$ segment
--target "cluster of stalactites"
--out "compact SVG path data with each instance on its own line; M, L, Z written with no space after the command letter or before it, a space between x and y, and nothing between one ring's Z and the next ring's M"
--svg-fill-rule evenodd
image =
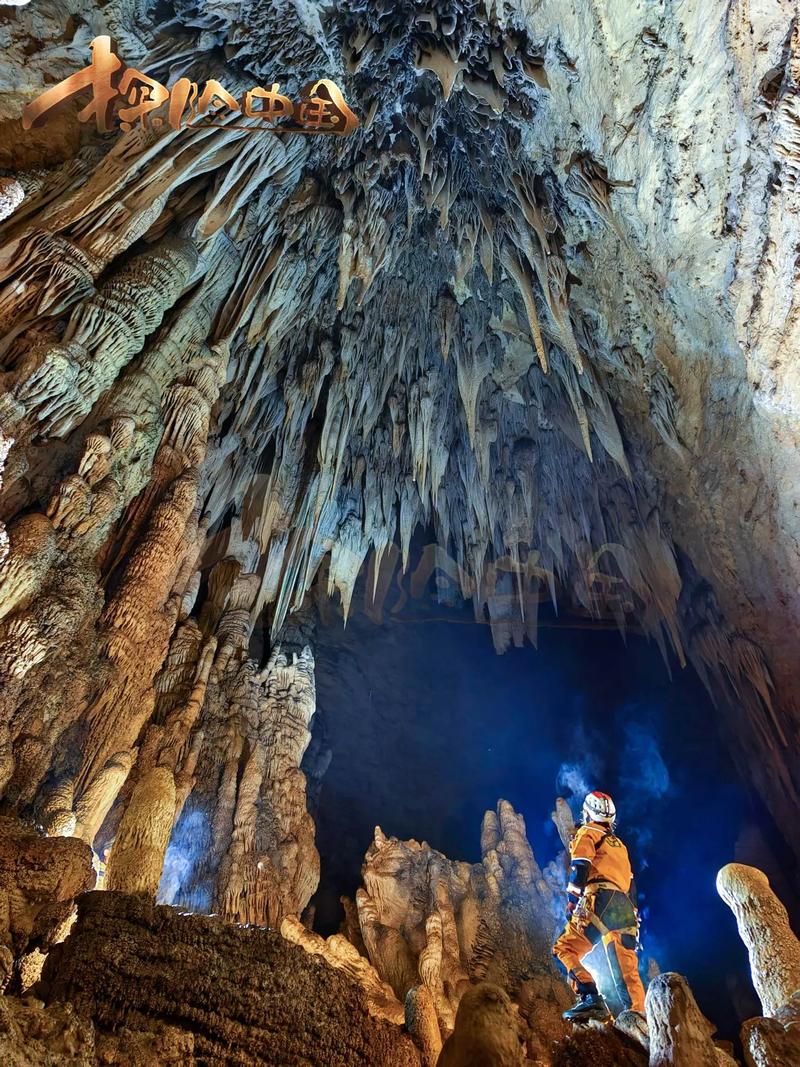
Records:
M273 632L301 603L326 557L329 592L339 592L347 615L357 575L373 552L378 572L383 555L397 543L407 566L413 531L430 526L459 575L461 591L491 623L498 649L536 634L536 604L560 585L583 611L613 613L622 624L633 606L659 641L666 634L680 651L675 610L680 583L672 553L650 501L644 506L628 477L630 467L601 373L586 356L586 332L574 323L560 214L566 208L556 180L523 162L513 143L521 121L532 114L544 89L540 52L523 32L495 21L474 5L426 13L405 5L350 9L342 37L348 85L366 113L362 131L326 155L330 185L309 178L275 206L253 205L248 211L242 262L217 329L233 340L233 382L227 405L227 438L214 458L210 505L213 523L233 502L262 551L260 605L273 604ZM576 196L608 226L614 225L608 177L603 168L579 159L570 178ZM408 52L409 67L390 59L397 50ZM465 170L465 141L476 158ZM398 94L402 97L403 123L396 122Z

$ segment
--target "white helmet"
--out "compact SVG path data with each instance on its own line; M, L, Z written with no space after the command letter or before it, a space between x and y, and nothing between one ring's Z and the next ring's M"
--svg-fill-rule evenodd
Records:
M593 791L586 795L583 806L584 821L603 823L613 826L616 819L616 810L613 800L609 795L599 791Z

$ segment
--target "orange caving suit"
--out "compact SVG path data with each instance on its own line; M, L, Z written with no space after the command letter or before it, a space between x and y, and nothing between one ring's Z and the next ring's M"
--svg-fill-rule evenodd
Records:
M635 1011L644 1013L644 989L639 975L636 949L637 939L637 916L631 896L633 885L633 874L627 849L623 842L604 826L596 823L587 823L579 828L570 844L571 861L589 861L588 878L584 891L587 907L583 917L571 916L553 948L553 953L568 973L571 986L577 994L595 985L591 974L582 964L583 959L599 941L603 942L610 969L621 1001Z

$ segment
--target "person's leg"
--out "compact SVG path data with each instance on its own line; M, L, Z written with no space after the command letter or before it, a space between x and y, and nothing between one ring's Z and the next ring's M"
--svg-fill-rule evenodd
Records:
M644 1014L645 1010L645 991L639 974L636 947L636 939L631 935L612 930L604 939L604 943L611 973L622 1001L631 1010Z
M553 949L553 954L567 973L571 988L578 995L597 992L597 987L591 974L582 964L582 960L591 950L593 946L587 935L569 922L555 943Z

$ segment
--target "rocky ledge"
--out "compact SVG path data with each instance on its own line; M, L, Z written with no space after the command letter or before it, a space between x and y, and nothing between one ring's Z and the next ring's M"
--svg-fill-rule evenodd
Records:
M38 993L48 1005L65 1001L100 1031L115 1031L124 1026L136 1036L169 1026L194 1036L194 1055L198 1063L261 1063L335 1067L418 1067L419 1057L410 1039L397 1027L369 1015L361 988L319 959L288 943L273 929L240 927L212 916L190 915L134 897L110 892L91 892L80 898L78 920L69 939L49 952Z

